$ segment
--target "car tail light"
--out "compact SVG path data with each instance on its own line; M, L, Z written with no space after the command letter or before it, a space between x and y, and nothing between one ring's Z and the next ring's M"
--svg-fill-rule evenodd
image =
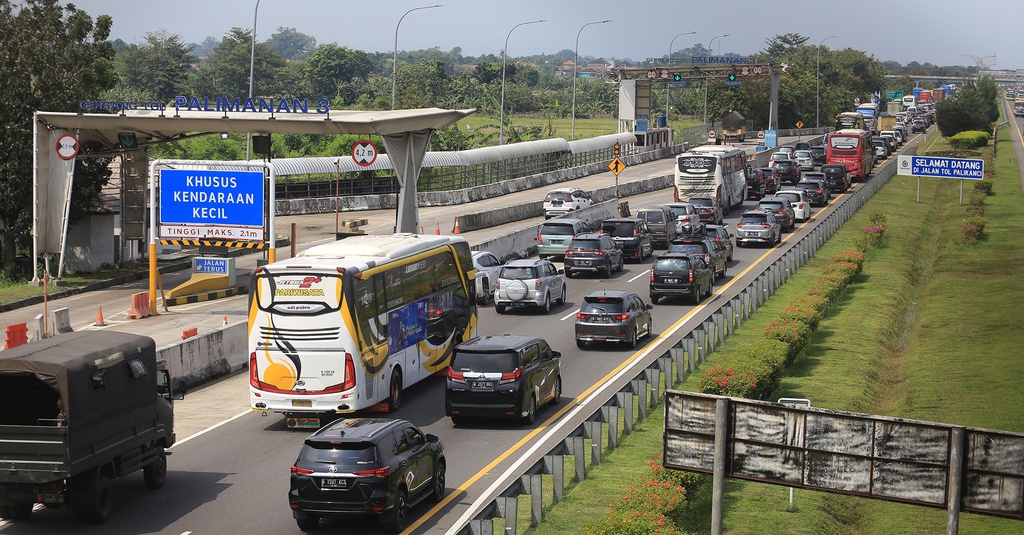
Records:
M655 282L655 277L654 268L652 268L650 272L650 282ZM578 314L577 317L579 316Z
M379 468L367 470L355 471L354 470L353 475L364 477L386 477L390 470L390 466L386 466Z
M689 283L693 283L694 282L693 269L689 270Z
M521 367L517 367L512 373L503 373L500 378L498 384L505 384L513 382L517 380L521 377L522 371Z
M542 283L539 279L535 281L535 287L536 289L540 289L542 285Z
M764 228L770 228L770 225L767 223L761 223L760 226L762 226Z
M315 471L311 469L301 468L296 466L292 466L290 472L294 475L306 475L311 474Z
M606 253L602 250L593 251L595 252L593 253L597 255L595 256L602 256Z
M447 369L447 378L453 382L465 384L466 382L465 378L463 373L454 371L452 367L449 366Z
M629 315L624 313L625 314L621 314L612 316L612 319L619 321L626 321L629 319Z

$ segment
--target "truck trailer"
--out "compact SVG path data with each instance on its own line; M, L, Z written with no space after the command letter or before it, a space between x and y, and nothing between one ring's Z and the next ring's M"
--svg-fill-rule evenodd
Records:
M0 352L0 487L0 518L16 522L29 519L37 502L51 509L69 505L79 520L95 523L105 522L112 512L112 480L142 470L146 486L156 490L165 484L168 449L175 442L170 374L157 360L155 342L149 337L112 331L82 331L36 341ZM185 394L179 389L179 399Z

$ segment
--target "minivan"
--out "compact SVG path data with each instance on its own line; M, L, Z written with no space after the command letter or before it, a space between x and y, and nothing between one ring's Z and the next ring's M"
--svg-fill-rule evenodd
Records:
M646 206L637 209L635 217L642 219L646 222L652 237L652 242L662 243L666 249L677 236L676 219L674 211L669 206L658 206Z
M456 346L447 375L445 395L445 412L457 424L465 422L467 418L503 416L518 419L531 425L536 417L537 408L547 403L557 403L561 395L560 359L561 353L552 349L544 339L532 336L506 334L472 339Z
M573 236L579 233L593 231L592 226L588 222L581 219L569 218L557 218L547 220L542 223L538 232L537 240L538 254L540 258L553 257L564 257L565 252Z

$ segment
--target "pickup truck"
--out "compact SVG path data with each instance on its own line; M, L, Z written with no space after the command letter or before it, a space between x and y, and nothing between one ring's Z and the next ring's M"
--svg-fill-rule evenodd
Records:
M163 486L167 471L167 449L175 442L170 375L157 361L155 343L150 337L111 331L86 331L61 335L0 351L0 439L0 518L16 522L28 520L36 502L53 509L69 505L79 520L99 524L109 519L112 509L112 480L142 470L147 487L155 490Z

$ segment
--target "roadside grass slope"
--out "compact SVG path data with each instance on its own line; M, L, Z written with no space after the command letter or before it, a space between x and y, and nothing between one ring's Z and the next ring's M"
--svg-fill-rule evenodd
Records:
M709 359L759 339L765 327L792 299L806 291L830 256L849 249L872 213L884 212L888 228L880 247L869 248L863 271L822 321L810 344L789 369L777 396L809 398L813 406L1024 433L1024 412L1018 409L1024 389L1024 361L1018 349L1024 345L1019 309L1024 297L1024 241L1024 201L1019 170L1008 129L1002 128L998 156L988 169L994 171L992 195L985 199L985 231L977 243L956 245L966 207L959 205L959 182L931 178L921 180L921 201L917 203L918 183L915 177L896 176ZM945 532L945 510L797 489L791 511L787 487L727 480L724 531L730 534L929 534ZM641 478L649 460L660 452L663 417L660 407L617 450L610 452L585 480L568 493L564 502L547 510L544 523L527 533L547 534L577 532L589 520L608 514L608 506ZM1016 520L964 513L960 517L960 534L1020 534L1024 526ZM693 533L710 533L710 505L706 506L685 529ZM676 388L696 392L701 375L700 369Z

